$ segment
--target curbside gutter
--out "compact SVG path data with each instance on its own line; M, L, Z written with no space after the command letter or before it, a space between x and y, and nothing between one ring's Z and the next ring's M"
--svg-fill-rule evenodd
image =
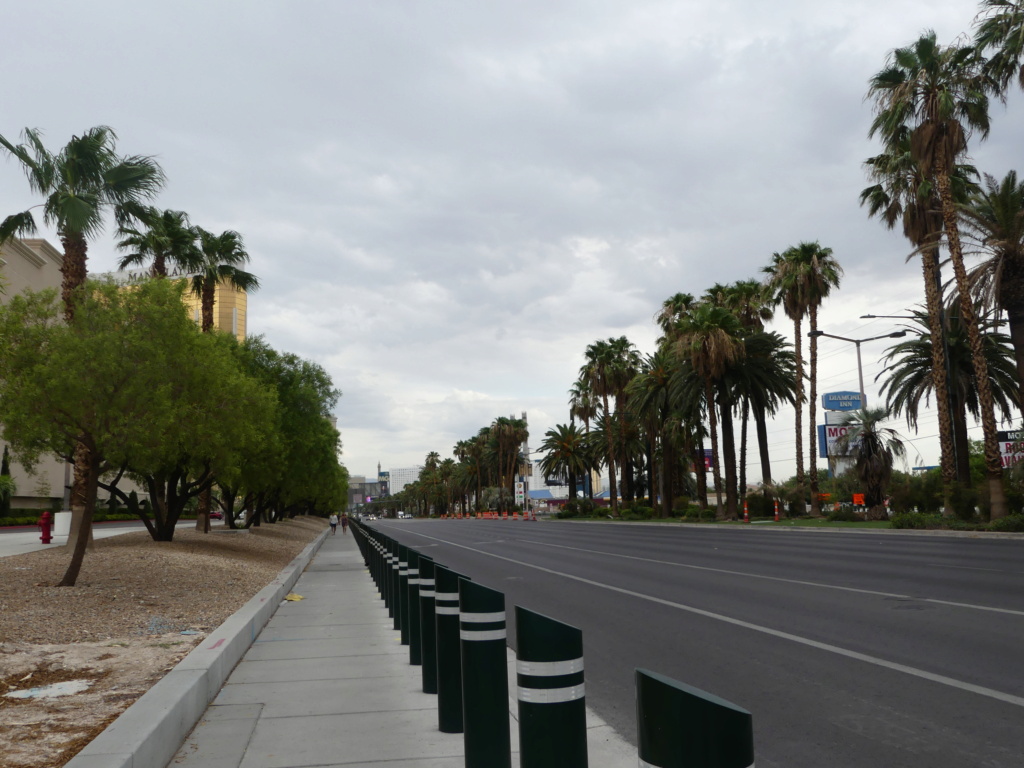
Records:
M147 692L115 720L67 764L65 768L154 768L168 764L220 690L224 682L301 575L326 538L326 529L285 567L275 579L232 615Z

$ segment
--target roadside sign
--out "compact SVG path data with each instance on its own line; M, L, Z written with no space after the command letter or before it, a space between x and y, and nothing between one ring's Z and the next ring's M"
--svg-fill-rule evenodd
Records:
M862 409L862 398L861 393L852 391L838 391L840 392L822 393L822 406L825 410L840 411L850 411Z

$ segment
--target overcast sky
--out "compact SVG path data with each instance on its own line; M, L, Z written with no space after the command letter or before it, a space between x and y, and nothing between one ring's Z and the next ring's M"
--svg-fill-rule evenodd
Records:
M866 182L861 162L879 149L866 138L872 110L863 100L868 79L883 66L887 54L932 27L944 43L969 29L977 4L950 0L700 0L413 2L185 2L157 4L98 0L89 4L20 3L0 28L0 134L15 141L25 126L41 128L52 150L91 125L106 124L117 130L121 152L156 155L170 179L157 205L184 210L205 229L241 231L263 288L249 298L249 332L323 365L344 393L337 410L346 464L354 475L418 464L431 449L448 457L454 444L502 415L528 413L533 446L553 424L567 421L566 394L592 340L625 334L646 354L658 336L652 319L664 299L680 290L700 295L710 284L757 277L772 253L807 239L831 247L847 272L840 290L824 307L820 327L830 333L859 338L890 332L898 321L858 321L861 313L899 314L923 300L921 272L902 237L867 218L857 199ZM990 140L971 144L979 168L1002 178L1018 158L1023 95L1013 93L1008 109L996 103ZM824 339L819 391L858 389L853 345ZM0 215L23 210L35 201L17 164L0 160ZM793 474L792 410L770 426L775 475ZM90 247L90 270L111 271L117 258L110 231ZM924 418L916 445L925 463L937 463L935 419ZM863 345L869 399L885 342ZM793 326L780 315L775 327L790 338Z

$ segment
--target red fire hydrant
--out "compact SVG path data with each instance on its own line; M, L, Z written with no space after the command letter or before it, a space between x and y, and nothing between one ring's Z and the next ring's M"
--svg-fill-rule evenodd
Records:
M42 529L42 531L40 539L42 543L47 544L51 543L52 539L51 533L52 523L52 514L48 511L44 511L37 525Z

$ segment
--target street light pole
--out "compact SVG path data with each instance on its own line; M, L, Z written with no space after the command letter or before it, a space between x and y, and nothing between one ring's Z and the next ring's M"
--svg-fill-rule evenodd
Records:
M867 405L863 374L861 351L861 343L886 338L900 338L907 335L907 331L903 330L864 339L854 339L831 334L819 330L808 332L808 337L826 337L849 342L854 344L856 349L858 372L861 400L861 409L866 410Z

